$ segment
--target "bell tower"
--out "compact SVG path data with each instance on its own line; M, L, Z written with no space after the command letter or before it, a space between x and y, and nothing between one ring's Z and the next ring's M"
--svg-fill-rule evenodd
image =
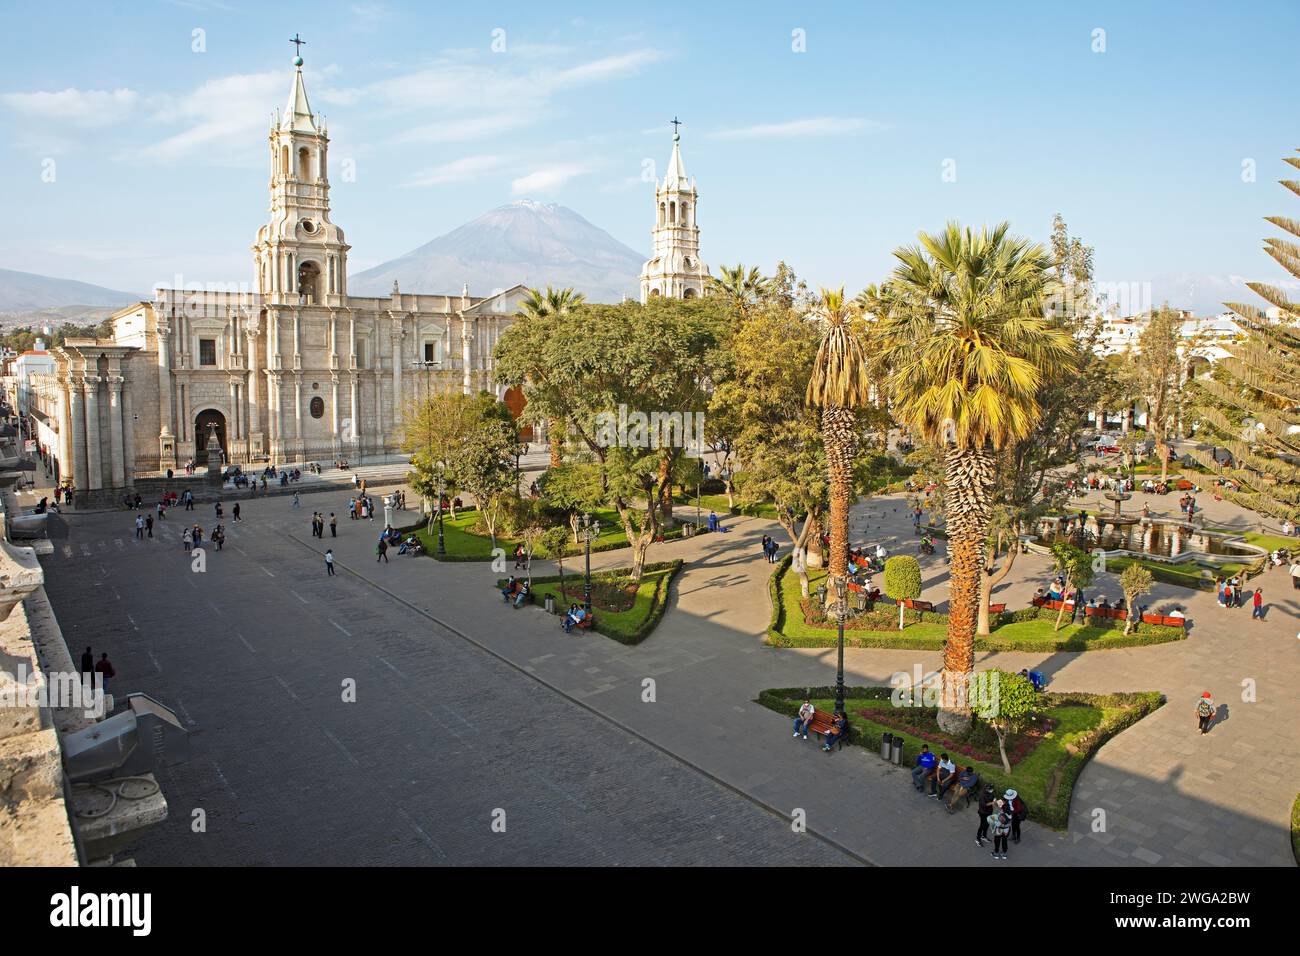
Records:
M286 110L273 118L269 135L271 170L269 220L258 232L254 251L257 289L269 303L291 305L340 305L347 289L347 245L342 230L330 222L327 129L323 117L312 113L305 89L301 54L292 60L295 70ZM306 43L296 36L292 41L299 47Z
M664 180L655 182L656 224L653 230L653 256L645 263L641 276L641 302L656 297L688 298L705 295L709 271L699 258L699 230L696 217L698 193L694 181L687 179L680 151L679 121L674 119L673 149Z

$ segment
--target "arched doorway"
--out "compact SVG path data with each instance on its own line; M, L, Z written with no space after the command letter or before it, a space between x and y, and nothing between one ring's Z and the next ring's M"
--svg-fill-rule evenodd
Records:
M226 422L223 414L215 409L207 409L196 415L194 431L196 448L194 456L195 463L200 466L206 466L208 458L207 448L209 432L209 425L215 424L217 439L221 446L225 461L229 460L226 432Z
M526 405L526 399L522 391L518 386L507 389L503 400L514 419L518 421L522 414ZM520 428L520 437L522 441L531 441L533 437L533 429L531 425L525 425Z

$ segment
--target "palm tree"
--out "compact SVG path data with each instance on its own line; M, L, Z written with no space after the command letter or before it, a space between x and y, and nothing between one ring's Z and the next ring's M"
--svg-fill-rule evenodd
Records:
M719 266L720 277L710 276L708 285L711 293L722 297L730 301L734 310L744 317L748 316L749 310L761 300L771 293L772 279L764 277L756 267L752 267L746 272L742 263L734 267Z
M571 287L556 290L548 284L544 293L536 288L530 288L526 297L519 303L516 314L519 318L527 320L541 320L553 316L566 315L585 302L585 294L576 291ZM563 423L551 419L547 424L547 435L550 452L550 467L555 468L562 465Z
M1038 393L1045 369L1073 361L1070 335L1044 317L1044 300L1054 292L1050 259L1042 247L1009 235L1007 222L975 232L952 221L940 234L919 234L920 245L895 250L899 263L879 298L881 336L894 409L897 417L925 440L944 446L947 526L950 561L950 600L948 634L944 657L945 699L938 718L945 732L960 733L970 726L970 709L962 692L974 664L974 644L998 450L1029 435L1039 416Z
M852 468L858 445L857 410L866 406L869 400L869 376L862 338L853 330L852 321L856 313L846 301L842 287L837 290L820 289L820 300L812 312L823 324L823 332L806 393L806 404L821 410L822 438L826 454L829 484L830 552L826 599L828 604L836 598L838 581L846 577L848 552L848 520L852 497Z

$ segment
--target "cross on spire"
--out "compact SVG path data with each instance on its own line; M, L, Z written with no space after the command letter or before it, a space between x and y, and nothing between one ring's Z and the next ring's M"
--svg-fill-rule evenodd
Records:
M295 37L288 41L295 45L295 55L299 57L301 53L300 48L301 45L305 45L307 41L302 41L296 31Z
M674 138L677 138L679 136L679 132L678 127L683 124L679 121L675 116L671 123L674 127Z

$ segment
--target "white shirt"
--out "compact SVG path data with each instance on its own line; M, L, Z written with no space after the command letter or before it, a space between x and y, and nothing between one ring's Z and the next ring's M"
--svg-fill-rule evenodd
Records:
M938 769L950 773L955 772L956 768L955 763L950 760L946 761L940 760L938 764Z
M799 710L799 715L803 720L811 717L815 709L814 706L809 703L804 703Z

